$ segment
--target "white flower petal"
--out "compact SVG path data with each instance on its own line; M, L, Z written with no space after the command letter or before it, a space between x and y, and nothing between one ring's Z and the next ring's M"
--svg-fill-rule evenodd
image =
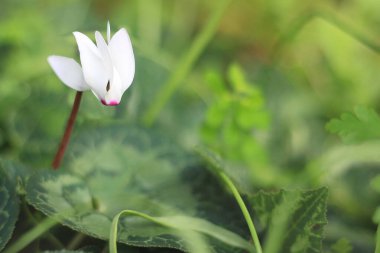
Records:
M106 71L105 67L103 63L101 55L98 49L92 41L85 35L79 32L73 32L77 42L80 54L80 58L84 76L86 82L97 95L98 98L103 99L105 98L107 84L109 80Z
M135 72L135 60L131 42L128 34L126 30L122 28L112 37L110 42L108 46L109 46L109 50L112 62L118 73L120 74L122 91L124 92L131 84L133 80Z
M110 42L111 32L110 27L110 23L108 20L107 25L107 40L108 44Z
M110 80L112 79L113 69L111 60L109 52L108 47L103 37L100 32L96 31L95 33L95 37L98 49L101 55L105 69L107 74L108 80Z
M48 57L48 61L53 70L62 82L69 87L78 91L84 91L90 89L90 88L86 83L83 76L82 68L74 59L66 57L53 55Z

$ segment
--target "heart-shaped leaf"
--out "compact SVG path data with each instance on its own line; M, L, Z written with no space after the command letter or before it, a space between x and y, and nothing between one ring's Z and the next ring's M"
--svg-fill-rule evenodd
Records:
M128 216L120 218L119 225L118 241L131 245L153 247L165 247L185 250L192 243L181 237L179 230L196 232L206 239L213 252L239 252L249 250L251 246L245 239L248 235L244 221L235 202L223 189L207 170L198 165L197 160L190 156L158 134L149 133L140 129L123 127L87 130L71 148L72 151L66 163L66 170L61 172L44 171L32 176L27 185L27 200L38 209L48 215L57 217L67 226L97 238L108 239L112 218L122 210L132 210L165 222L164 225L136 216Z
M16 221L17 221L19 212L19 199L17 195L16 190L15 180L11 180L4 170L3 164L0 161L0 252L4 248L9 239L10 239L14 229Z
M292 252L321 252L322 248L323 227L327 224L326 213L326 204L328 192L327 188L323 187L318 189L309 191L282 191L275 193L270 193L260 192L249 199L252 206L258 216L262 226L267 229L267 234L264 246L264 252L272 253L279 252L283 253Z

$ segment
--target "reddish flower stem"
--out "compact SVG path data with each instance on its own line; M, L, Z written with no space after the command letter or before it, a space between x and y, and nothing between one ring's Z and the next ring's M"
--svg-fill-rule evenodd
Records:
M79 91L77 91L75 98L70 116L67 122L66 128L60 144L52 164L53 169L56 170L58 169L60 165L70 138L74 123L75 123L76 118L79 108L83 92Z

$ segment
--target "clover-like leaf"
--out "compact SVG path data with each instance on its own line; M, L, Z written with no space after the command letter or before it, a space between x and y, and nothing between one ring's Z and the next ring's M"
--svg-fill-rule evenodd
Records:
M15 224L18 218L19 210L19 199L16 192L16 186L13 181L8 176L4 171L2 164L0 162L0 251L3 249L11 237L15 226Z
M196 232L206 239L213 252L235 252L248 251L251 245L246 240L248 234L244 221L235 202L223 189L207 170L199 166L197 160L190 156L158 134L149 133L140 129L123 127L112 127L96 130L86 130L78 141L73 144L65 164L66 170L59 172L47 171L41 172L31 177L27 186L27 200L34 206L46 214L58 218L65 225L96 238L108 239L112 220L122 210L133 210L169 224L169 221L178 221L177 226L167 226L136 216L128 216L120 218L119 223L118 241L131 245L151 247L165 247L186 250L191 243L181 236L179 230Z
M356 143L373 139L377 138L376 139L380 138L380 117L373 109L359 106L354 109L354 113L343 113L339 119L332 119L326 126L327 130L331 132L339 135L344 142L349 143Z
M343 238L341 239L340 239L333 245L332 245L331 249L333 253L348 253L352 252L352 246L350 242L347 239Z
M318 189L309 191L282 191L275 193L266 193L262 191L255 195L249 198L251 204L263 227L268 231L264 245L264 252L272 253L279 252L283 253L292 252L321 252L323 232L323 226L327 224L326 213L326 203L328 192L327 188L323 187Z

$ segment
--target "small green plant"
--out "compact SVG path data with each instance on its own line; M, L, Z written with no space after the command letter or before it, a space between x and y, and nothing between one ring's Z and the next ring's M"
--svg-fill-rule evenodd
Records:
M270 123L270 115L265 106L265 99L259 87L247 81L247 79L241 67L237 64L232 64L228 69L228 83L224 82L222 76L214 71L207 72L205 78L208 85L212 90L214 95L207 110L201 132L203 142L217 151L229 160L249 166L253 170L256 177L263 177L263 174L257 173L261 167L268 167L269 162L265 144L262 137L267 133Z
M379 19L377 1L333 1L315 2L246 0L174 1L149 0L111 1L42 1L38 0L20 1L2 0L0 6L0 252L7 253L265 253L380 253L380 168L379 59L380 47L376 41ZM119 30L111 35L111 25Z

